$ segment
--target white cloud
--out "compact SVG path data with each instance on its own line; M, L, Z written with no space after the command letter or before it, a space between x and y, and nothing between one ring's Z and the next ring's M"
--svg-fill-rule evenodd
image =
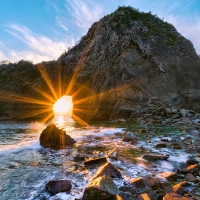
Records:
M70 1L72 0L66 0L66 3L69 4L72 9L71 13L73 13L73 16L76 22L76 25L83 29L88 29L92 24L93 23L98 20L102 15L103 11L102 7L98 4L94 4L93 2L89 1L76 0ZM68 6L66 4L66 9L69 10Z
M168 15L170 16L166 17L168 22L172 23L181 34L186 38L190 40L193 44L198 54L200 54L200 36L199 38L200 32L200 20L198 19L194 19L192 22L191 19L187 19L173 16L174 15Z
M13 25L9 25L8 27L7 25L7 31L17 39L22 41L22 42L28 46L27 50L19 51L12 50L6 49L4 45L1 43L0 45L3 50L1 57L1 60L6 59L10 60L11 61L17 61L21 59L30 60L31 60L36 63L38 62L52 60L52 59L56 59L70 46L74 45L74 40L72 39L71 38L70 42L59 40L61 39L55 40L55 41L43 35L40 35L33 32L31 30L24 26Z
M60 26L63 30L68 31L69 30L67 26L65 21L57 16L56 17L56 21L58 26Z

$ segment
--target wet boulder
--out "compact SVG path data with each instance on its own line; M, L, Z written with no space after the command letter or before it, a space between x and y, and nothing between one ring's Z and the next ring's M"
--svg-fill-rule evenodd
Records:
M117 169L110 163L105 164L102 168L101 168L97 174L97 176L95 177L105 176L103 175L108 176L112 178L120 178L121 180L122 176L118 169Z
M139 189L141 189L145 187L145 185L142 178L140 177L136 177L138 178L135 178L131 180L131 184L132 184L134 188Z
M98 165L107 163L107 158L105 157L99 157L97 158L92 158L84 161L84 165L87 165L85 166L90 165Z
M167 193L163 198L163 200L174 200L172 199L176 200L174 199L181 200L190 200L190 198L187 198L175 193Z
M47 191L54 195L60 192L69 192L71 190L72 186L71 182L68 180L57 180L53 181L50 181L47 183L45 189L46 187L46 191Z
M122 140L125 142L129 142L133 140L137 140L136 136L131 132L127 132L124 136Z
M149 161L163 160L167 160L169 156L168 155L160 154L145 154L143 157L143 159L145 159Z
M157 148L166 148L167 146L167 144L163 142L159 142L154 146Z
M146 193L142 194L138 197L138 200L151 200L150 196Z
M40 136L40 145L41 145L47 148L58 149L63 149L67 147L65 146L72 145L76 142L76 141L68 135L67 136L66 132L62 129L57 128L55 124L50 124L52 125L47 126L47 128L43 130Z
M177 175L173 172L162 172L164 173L159 173L157 176L165 179L169 181L176 181L177 179Z
M83 200L116 200L117 194L119 194L119 191L117 187L114 183L112 179L113 178L111 178L107 176L101 176L99 177L94 179L89 183L85 189L82 199Z

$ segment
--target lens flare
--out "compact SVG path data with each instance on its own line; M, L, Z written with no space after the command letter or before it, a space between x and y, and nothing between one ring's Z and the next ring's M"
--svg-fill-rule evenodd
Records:
M65 95L63 96L59 99L57 101L54 105L53 107L54 115L57 116L64 116L62 115L68 116L72 116L73 108L72 98L71 96L67 96Z

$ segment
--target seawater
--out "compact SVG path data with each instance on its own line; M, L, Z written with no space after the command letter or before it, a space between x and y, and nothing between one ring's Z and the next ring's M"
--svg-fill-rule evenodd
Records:
M12 121L0 122L0 200L34 200L43 200L47 199L54 200L60 200L64 199L73 200L82 196L84 189L90 180L94 172L85 170L81 172L75 172L73 158L77 150L69 148L57 151L42 147L39 143L39 137L42 130L46 128L47 125L54 123L59 127L65 129L67 133L78 142L86 139L90 136L106 137L109 144L117 145L122 147L126 144L119 139L113 140L111 137L114 133L122 131L127 128L134 128L137 132L142 127L131 124L123 123L94 123L87 127L80 127L72 118L63 119L59 118L55 118L47 123L27 121L25 122L16 122ZM133 177L137 177L140 173L149 173L149 169L142 165L127 164L125 165L120 161L114 161L114 165L124 170L122 172L124 180L123 180L115 183L119 186L125 180L128 181ZM72 182L73 188L70 193L60 193L53 196L45 191L45 184L51 180L59 180L62 179L67 179ZM161 169L170 170L174 167L170 162L164 161L160 163ZM152 148L151 144L147 145L148 144L142 141L138 144L150 149ZM176 154L173 153L171 160L175 159ZM184 160L188 159L186 154L183 159Z
M111 134L117 131L123 130L119 128L104 128L93 126L89 126L84 128L77 125L73 119L69 118L65 119L60 118L56 118L47 123L33 122L16 122L12 121L0 122L0 196L0 200L6 200L39 199L37 200L46 199L69 199L80 198L87 183L90 178L90 172L86 172L74 173L74 163L72 160L75 152L71 149L67 149L58 151L44 148L39 144L39 137L42 130L46 128L47 125L54 123L60 128L64 128L71 137L73 137L77 142L91 135L103 136L105 134ZM57 180L60 179L67 179L72 181L72 184L77 185L70 194L62 193L55 196L52 196L45 191L45 184L51 180Z

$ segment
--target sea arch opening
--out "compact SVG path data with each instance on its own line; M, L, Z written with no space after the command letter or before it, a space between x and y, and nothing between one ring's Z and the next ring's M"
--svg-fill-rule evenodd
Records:
M52 109L54 113L54 116L69 116L71 117L73 113L73 105L72 96L69 96L65 95L63 96L55 102L55 103Z

